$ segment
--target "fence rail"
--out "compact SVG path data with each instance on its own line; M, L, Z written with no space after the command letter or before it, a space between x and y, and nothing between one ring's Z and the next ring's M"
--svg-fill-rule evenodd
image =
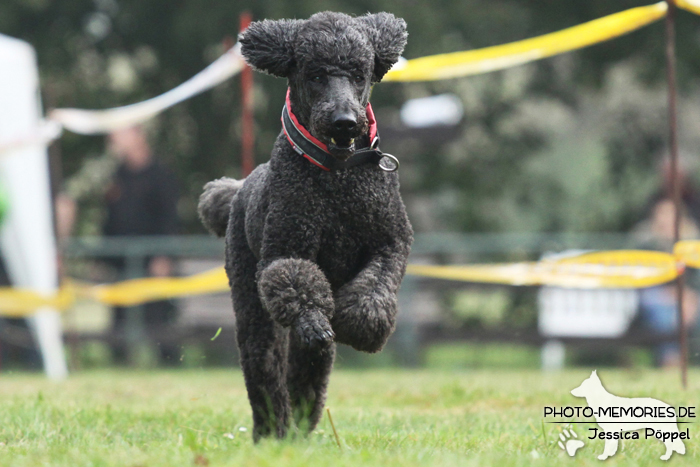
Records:
M470 233L440 232L442 233L416 233L410 261L420 263L466 261L491 261L511 257L536 259L546 252L557 252L569 249L593 250L631 248L635 243L629 235L616 233ZM159 237L87 237L70 239L64 247L64 256L70 261L99 260L113 258L125 258L127 278L146 276L146 258L163 255L178 259L224 259L224 241L207 235ZM456 330L434 322L421 324L412 318L421 300L414 300L421 291L447 286L451 288L465 286L460 283L437 284L435 280L406 275L399 297L402 318L390 343L398 362L408 365L420 364L422 352L426 345L457 340L467 340L476 342L505 340L530 345L539 345L546 340L533 329L506 329L487 332L466 329ZM151 330L144 329L143 314L135 307L130 323L131 329L122 335L70 334L69 340L75 342L98 339L110 342L121 339L158 339ZM191 342L198 339L207 340L213 331L210 325L199 328L195 325L192 329L163 330L162 341L182 340ZM657 339L666 340L667 336L652 338L647 335L621 340L619 343L633 345L649 344ZM572 345L584 344L584 340L570 339ZM596 345L614 342L609 340L590 342Z
M633 246L633 241L629 235L621 233L473 233L439 232L437 233L416 233L412 249L412 255L437 254L476 254L483 255L522 252L531 254L540 252L561 250L569 248L588 249L616 249ZM178 257L223 257L223 240L207 235L183 235L177 236L92 237L78 237L70 239L65 246L64 253L68 258L138 257L164 255Z

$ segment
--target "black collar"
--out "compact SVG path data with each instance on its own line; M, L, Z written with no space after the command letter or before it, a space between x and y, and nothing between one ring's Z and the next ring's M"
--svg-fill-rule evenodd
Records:
M388 172L396 171L399 166L398 160L392 155L384 153L378 148L379 140L375 118L370 104L368 103L366 111L369 122L369 132L368 137L358 138L358 143L361 139L369 143L366 147L360 148L347 160L341 161L332 156L328 150L326 145L313 136L306 128L301 125L291 110L289 94L288 90L281 118L283 130L289 142L294 150L315 165L327 171L349 168L366 163L374 163L381 169Z

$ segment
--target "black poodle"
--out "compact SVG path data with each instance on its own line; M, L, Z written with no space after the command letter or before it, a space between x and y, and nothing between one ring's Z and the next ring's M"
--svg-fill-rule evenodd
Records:
M320 420L337 341L362 351L379 352L395 327L398 290L405 271L413 233L399 193L398 160L378 150L377 128L369 101L371 86L380 81L399 58L407 38L405 21L385 12L357 17L323 11L306 20L267 20L253 23L239 38L246 61L256 69L288 80L289 88L282 118L283 130L275 142L270 161L257 167L245 180L221 179L207 183L199 203L200 218L210 231L226 238L226 269L230 282L237 321L237 339L254 421L253 439L271 435L285 438L293 421L298 429L311 431Z

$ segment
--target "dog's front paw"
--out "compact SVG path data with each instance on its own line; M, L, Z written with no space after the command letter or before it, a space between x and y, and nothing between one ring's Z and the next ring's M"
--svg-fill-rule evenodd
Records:
M333 313L334 307L330 285L319 267L310 261L301 259L289 258L276 260L261 271L258 281L258 289L261 302L273 319L283 326L288 327L292 326L306 314L312 316L316 313L331 317Z
M325 315L319 312L314 313L303 313L299 315L293 328L303 345L313 349L320 349L329 347L333 342L335 335L329 322Z

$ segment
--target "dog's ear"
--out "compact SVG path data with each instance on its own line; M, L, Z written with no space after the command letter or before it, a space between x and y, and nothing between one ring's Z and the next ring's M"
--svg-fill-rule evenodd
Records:
M374 50L375 62L372 81L376 83L380 81L383 77L398 60L405 47L407 40L406 24L404 20L389 13L383 12L382 13L370 14L356 18L362 26L371 43Z
M248 64L260 71L279 77L288 77L294 63L293 42L303 20L265 20L251 23L249 27L238 36L241 44L241 51Z

